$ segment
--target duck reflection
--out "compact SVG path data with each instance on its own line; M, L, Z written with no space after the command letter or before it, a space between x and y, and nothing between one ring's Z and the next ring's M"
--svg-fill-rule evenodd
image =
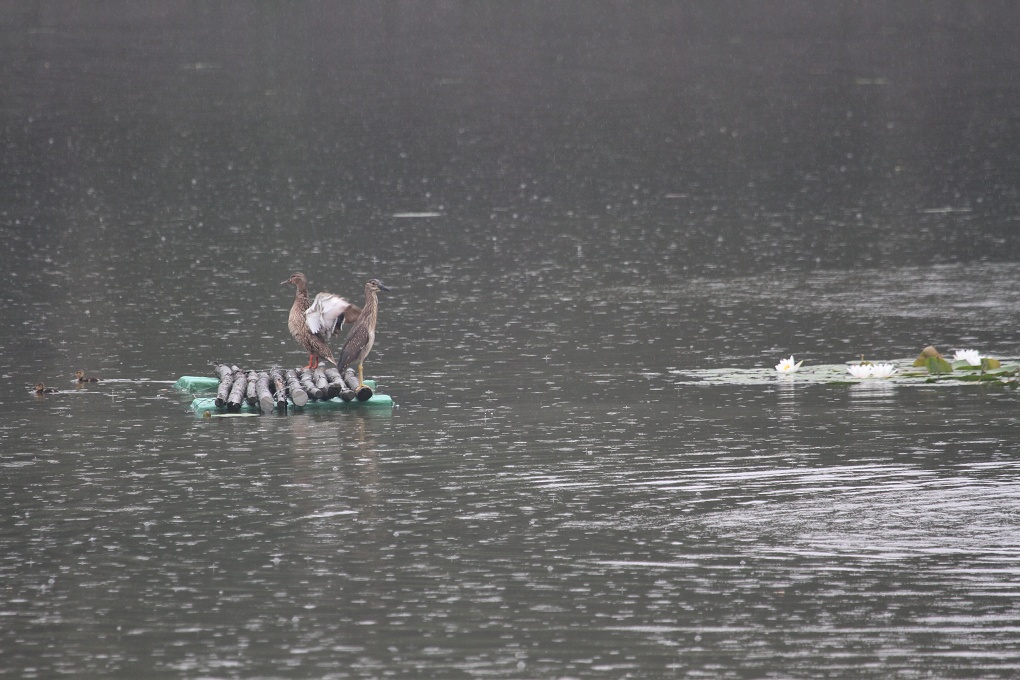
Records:
M295 481L314 487L327 487L334 489L355 488L363 491L374 489L379 481L379 470L374 429L380 422L388 419L389 413L372 412L365 409L352 410L321 419L311 414L307 417L296 417L292 414L287 419L292 435L292 450L297 468Z

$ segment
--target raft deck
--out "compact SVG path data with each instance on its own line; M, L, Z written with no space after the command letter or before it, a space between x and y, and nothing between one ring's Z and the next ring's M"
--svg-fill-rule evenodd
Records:
M372 396L365 401L355 400L346 401L338 397L326 399L308 399L299 406L292 401L287 402L286 410L324 409L393 408L393 399L388 395L375 393L376 381L370 379L363 382L372 389ZM220 379L214 377L198 376L181 376L173 386L179 391L198 395L215 394L220 386ZM197 415L226 413L231 410L226 404L218 407L216 398L212 396L196 396L192 401L189 408ZM248 415L257 414L263 412L257 400L253 405L245 400L236 412ZM272 410L281 410L278 406Z

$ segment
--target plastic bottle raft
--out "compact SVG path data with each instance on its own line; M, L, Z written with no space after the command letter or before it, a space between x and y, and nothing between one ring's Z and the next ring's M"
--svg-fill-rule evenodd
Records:
M357 376L351 368L342 375L334 368L309 370L305 368L284 370L276 368L265 371L244 370L218 363L214 369L218 377L181 376L174 385L179 391L193 393L215 393L215 397L199 396L192 401L190 409L200 415L207 412L248 413L286 413L288 407L304 408L309 407L353 407L392 408L393 402L390 396L374 392L376 381L368 380L359 388Z

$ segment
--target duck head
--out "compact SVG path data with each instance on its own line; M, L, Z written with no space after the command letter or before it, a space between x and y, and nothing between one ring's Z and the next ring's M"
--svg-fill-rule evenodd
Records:
M307 287L307 280L304 274L300 272L294 272L288 279L281 282L281 285L293 284L300 290L305 290Z

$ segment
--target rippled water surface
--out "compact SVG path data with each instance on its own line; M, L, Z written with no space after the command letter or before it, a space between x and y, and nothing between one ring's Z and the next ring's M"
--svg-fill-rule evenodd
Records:
M134 3L75 6L23 3L1 13L0 38L8 95L0 105L0 233L3 237L0 424L0 677L507 677L1015 677L1020 671L1020 469L1016 449L1020 393L1003 384L866 382L842 385L773 378L736 384L691 379L705 369L768 369L791 353L809 365L910 360L927 344L1015 360L1020 354L1020 258L1016 181L1019 105L1015 11L1010 3L951 6L704 5L410 3L329 5ZM376 346L364 368L397 403L392 410L323 410L245 418L197 418L171 384L179 375L211 375L212 360L257 367L304 362L285 325L293 290L278 283L299 268L317 289L359 298L367 277L385 281ZM106 379L78 389L70 382L77 367ZM40 380L61 392L37 397L29 387Z

